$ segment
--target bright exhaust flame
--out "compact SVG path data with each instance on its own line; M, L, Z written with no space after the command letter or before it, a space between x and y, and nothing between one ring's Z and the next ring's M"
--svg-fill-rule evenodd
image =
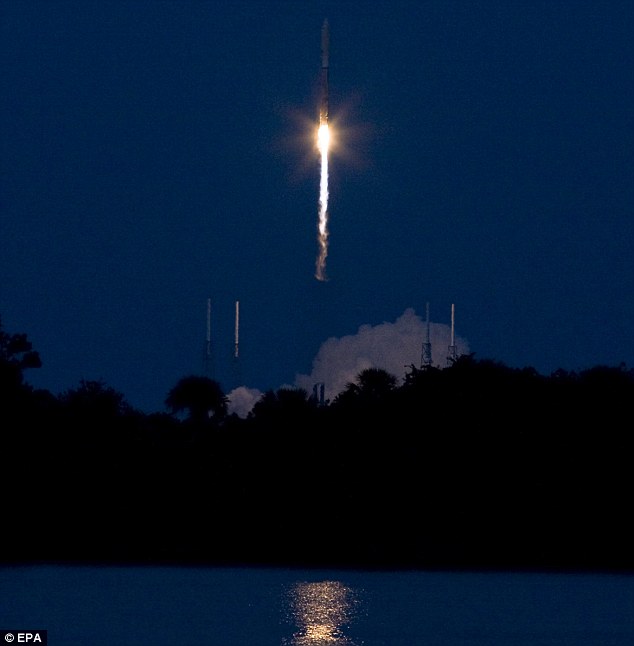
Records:
M319 207L318 235L319 251L316 263L316 271L315 276L319 281L326 281L325 268L328 251L328 156L330 137L328 122L319 125L317 140L318 149L321 155L321 175L320 184Z

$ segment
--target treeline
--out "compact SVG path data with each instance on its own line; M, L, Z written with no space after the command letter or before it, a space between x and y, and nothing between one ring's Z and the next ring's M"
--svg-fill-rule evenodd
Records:
M513 369L495 361L462 356L446 369L409 367L401 380L381 369L366 369L330 402L321 403L300 388L265 392L246 419L228 414L227 399L217 382L197 375L183 377L166 396L166 412L144 415L127 404L124 396L101 382L85 381L58 396L30 387L23 373L42 365L25 334L8 334L0 327L1 478L4 518L0 557L1 562L42 561L304 565L350 567L569 569L634 570L634 534L629 517L634 490L632 405L634 401L634 372L623 365L541 375L531 368Z

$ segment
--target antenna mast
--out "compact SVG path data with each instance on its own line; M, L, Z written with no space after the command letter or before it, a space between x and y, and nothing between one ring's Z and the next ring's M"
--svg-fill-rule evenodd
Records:
M455 307L452 302L451 309L451 339L450 344L448 347L448 365L452 365L455 361L457 356L456 352L455 339Z

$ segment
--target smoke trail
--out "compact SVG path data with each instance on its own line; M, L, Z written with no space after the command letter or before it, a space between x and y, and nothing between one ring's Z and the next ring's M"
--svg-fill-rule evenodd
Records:
M324 281L326 280L325 268L328 251L328 173L328 152L330 136L328 122L320 124L318 132L318 146L321 156L321 175L320 184L319 207L318 236L319 250L316 263L316 271L315 276L317 280Z

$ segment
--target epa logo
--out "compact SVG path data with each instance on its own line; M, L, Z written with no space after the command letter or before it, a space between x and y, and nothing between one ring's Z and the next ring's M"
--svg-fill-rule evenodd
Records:
M5 634L4 638L6 643L18 643L45 644L47 640L43 640L41 635L37 632L24 632L10 633L10 632Z

